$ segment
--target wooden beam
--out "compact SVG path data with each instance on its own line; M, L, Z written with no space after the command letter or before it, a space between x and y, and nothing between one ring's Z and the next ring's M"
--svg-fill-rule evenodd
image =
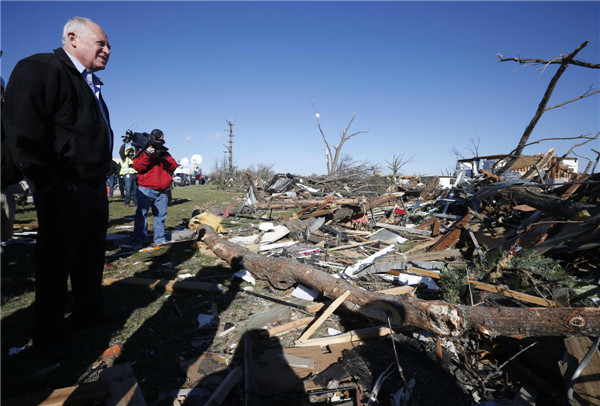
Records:
M294 342L295 347L325 346L335 344L358 341L386 336L394 332L387 327L370 327L368 328L360 329L340 334L334 336L304 340L299 340Z
M147 288L154 289L163 289L167 291L222 291L224 285L204 282L190 281L181 281L158 279L131 277L126 277L124 278L105 278L102 282L106 285L118 284L121 285Z
M534 176L538 170L542 170L550 161L553 158L555 150L554 148L550 148L539 161L534 164L520 179L527 179Z
M390 295L401 295L413 292L416 288L412 286L398 286L388 289L386 289L378 291L380 293Z
M334 300L331 304L301 336L298 341L302 341L308 339L318 328L346 299L350 294L350 290L347 291Z
M487 176L499 181L503 181L504 180L503 178L496 175L488 171L481 169L478 171Z
M600 406L600 352L596 351L577 380L574 386L574 390L575 394L573 398L575 406ZM564 339L566 355L565 356L569 361L563 363L564 367L562 371L563 375L567 374L566 379L568 381L576 368L582 361L592 346L592 341L587 337L572 337ZM559 367L561 363L559 360Z
M380 227L401 233L409 234L414 235L424 236L428 237L431 236L431 232L428 230L423 230L415 228L411 228L399 226L383 223L376 223L375 226Z
M499 294L529 303L547 307L554 307L557 305L554 301L523 293L508 289L504 287L466 279L465 278L464 283L469 284L478 289ZM393 270L400 273L405 272L430 277L436 279L441 279L441 274L437 272L422 269L413 267L408 267L406 271L402 270Z
M267 330L267 334L271 337L275 336L300 327L303 327L311 323L314 319L314 317L307 317L300 319L296 320L274 327Z
M440 251L447 249L454 245L459 239L462 228L468 224L471 218L471 214L466 214L463 218L456 223L453 229L446 233L428 250L429 252Z
M407 254L427 248L432 246L436 244L443 236L444 235L437 235L439 236L433 238L432 240L426 241L413 247L405 252L405 254Z

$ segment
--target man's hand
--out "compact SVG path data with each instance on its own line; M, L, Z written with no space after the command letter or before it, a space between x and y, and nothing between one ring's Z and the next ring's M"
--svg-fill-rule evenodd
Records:
M155 152L155 148L151 146L150 146L146 148L146 153L149 155L153 155Z

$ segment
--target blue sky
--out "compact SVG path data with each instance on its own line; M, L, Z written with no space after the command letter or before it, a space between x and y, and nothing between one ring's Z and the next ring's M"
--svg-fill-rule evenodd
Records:
M1 1L1 74L6 82L17 61L34 53L47 52L61 46L62 25L72 16L87 16L103 27L111 42L112 54L106 70L97 73L105 83L102 91L110 110L112 127L117 138L130 128L137 132L162 128L172 155L178 160L200 153L204 172L209 172L218 160L223 161L228 134L227 120L234 123L233 159L236 166L243 169L261 164L272 165L275 171L306 175L326 173L324 143L318 130L312 100L317 108L323 129L331 145L337 145L343 129L356 111L351 131L369 131L346 142L342 150L356 161L379 165L388 174L387 162L402 154L414 159L402 168L403 174L442 174L452 170L456 159L453 148L468 156L471 139L479 139L480 155L508 153L515 147L533 115L557 67L550 64L543 73L538 65L522 68L512 62L498 63L498 56L551 59L570 52L587 39L590 43L576 59L600 64L600 2L518 2L389 1L383 2L251 2L159 1L35 2ZM545 113L530 138L569 137L600 132L600 94ZM600 70L570 66L562 76L548 105L564 102L600 86ZM553 147L564 154L576 141L543 143L524 150L532 155ZM593 158L590 148L600 150L599 141L577 150L580 155Z

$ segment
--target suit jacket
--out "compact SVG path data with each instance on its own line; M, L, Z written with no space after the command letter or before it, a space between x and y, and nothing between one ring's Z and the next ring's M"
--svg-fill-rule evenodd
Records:
M39 188L48 187L63 179L68 179L93 181L104 178L109 171L112 159L113 134L110 126L105 122L95 96L82 76L76 69L66 52L61 47L50 53L36 54L18 62L11 75L6 88L2 117L9 152L21 171ZM106 113L108 118L108 109L101 98Z

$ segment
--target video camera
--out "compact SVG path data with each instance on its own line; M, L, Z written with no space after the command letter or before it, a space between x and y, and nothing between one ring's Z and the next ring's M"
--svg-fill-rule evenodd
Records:
M125 135L122 138L124 143L131 143L136 149L136 151L140 150L144 150L151 146L156 150L153 156L164 157L167 152L163 149L164 141L159 135L151 133L151 134L146 133L132 132L131 130L127 130Z

